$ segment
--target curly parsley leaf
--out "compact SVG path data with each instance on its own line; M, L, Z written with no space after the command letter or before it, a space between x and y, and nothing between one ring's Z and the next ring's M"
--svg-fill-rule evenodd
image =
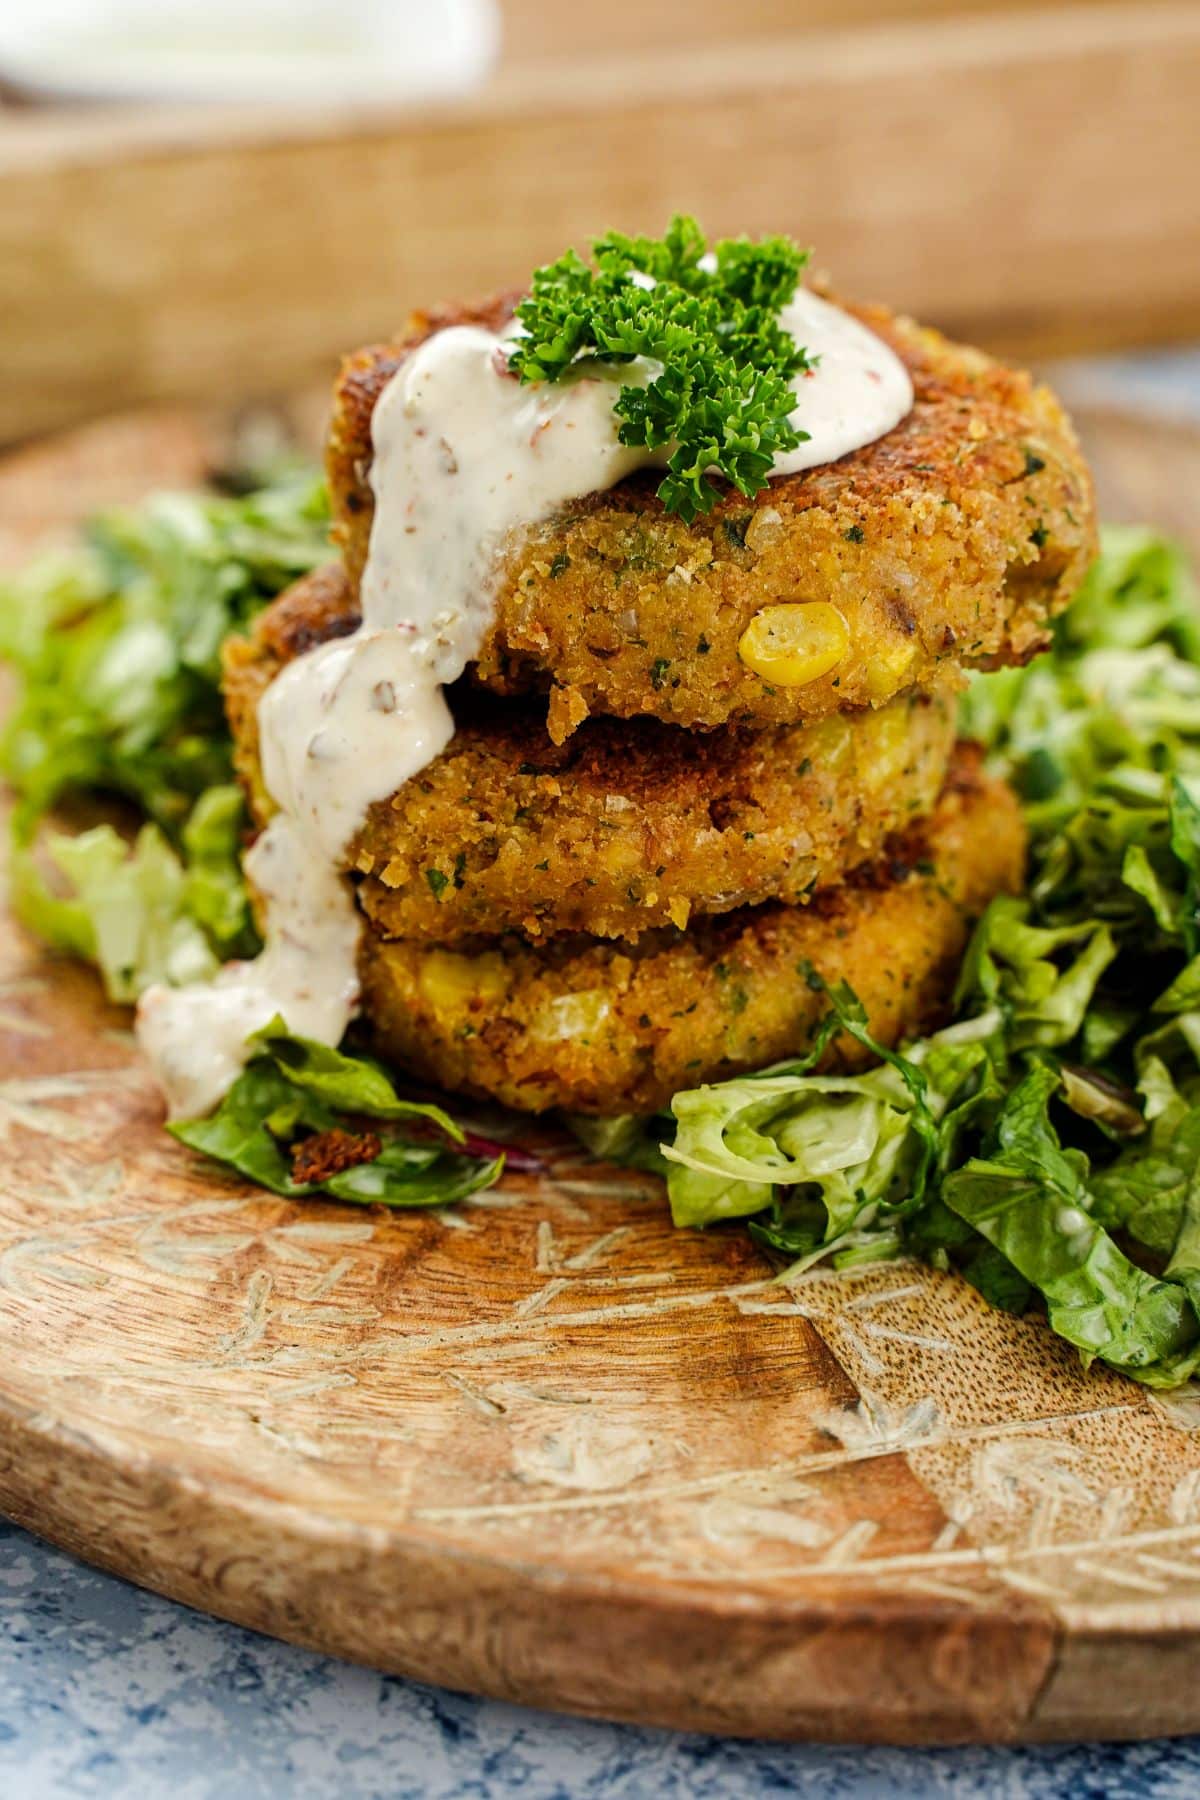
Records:
M523 335L514 341L508 366L525 383L569 380L588 373L629 371L614 403L622 444L669 452L658 493L667 509L690 521L719 499L718 481L728 481L749 498L761 490L778 455L794 448L808 436L793 424L794 378L812 365L777 316L792 297L808 255L785 238L722 240L710 252L695 219L676 215L661 240L610 233L593 242L594 268L572 250L534 274L530 294L516 310Z

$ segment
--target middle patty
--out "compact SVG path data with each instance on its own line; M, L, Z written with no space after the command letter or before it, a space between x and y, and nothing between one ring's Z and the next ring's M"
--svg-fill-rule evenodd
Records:
M954 702L936 694L903 696L882 708L746 733L691 734L649 719L623 722L594 717L560 747L546 735L544 705L498 704L469 693L459 697L456 735L447 749L393 797L375 804L346 851L346 866L360 873L359 899L368 917L386 936L446 943L514 931L532 939L566 931L633 940L647 930L770 900L795 904L878 855L886 839L933 809L954 743ZM290 655L332 633L331 575L324 571L300 583L261 616L249 641L233 643L226 657L225 692L240 768L261 824L268 813L258 761L257 703Z

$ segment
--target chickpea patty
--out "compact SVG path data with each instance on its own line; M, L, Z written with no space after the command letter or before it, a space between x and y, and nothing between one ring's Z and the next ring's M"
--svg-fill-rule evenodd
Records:
M560 742L591 713L652 716L687 728L788 723L886 702L913 685L928 686L949 670L1024 662L1047 643L1047 620L1069 601L1096 549L1091 481L1069 421L1048 388L879 307L850 308L900 355L912 374L916 399L910 415L882 439L831 464L773 480L753 503L732 491L690 526L662 508L653 471L580 499L509 538L501 554L494 621L480 651L474 676L498 693L549 690L551 735ZM354 584L362 576L373 510L371 421L375 403L407 352L433 332L460 322L502 326L515 304L512 298L415 315L402 341L362 350L344 362L337 388L327 457L336 533Z
M804 978L810 966L832 983L846 978L865 1004L875 1036L889 1045L932 1025L948 1004L970 927L996 893L1016 890L1022 876L1024 835L1016 799L1002 783L983 776L975 750L960 750L935 814L892 843L886 861L801 908L772 904L647 937L634 947L571 938L534 948L512 939L458 951L412 941L388 941L374 925L366 928L360 960L365 1014L381 1053L424 1079L532 1112L555 1107L601 1115L657 1110L679 1089L733 1075L804 1051L823 1013L825 1003ZM832 1047L836 1064L851 1067L863 1060L860 1046L844 1041Z
M948 696L912 694L879 709L760 731L692 735L654 721L590 720L562 747L546 736L544 706L460 694L456 735L447 749L389 800L374 806L347 850L347 865L360 873L359 904L385 935L453 943L467 936L517 931L531 939L568 930L633 940L649 929L772 899L795 903L881 852L885 839L931 811L943 783L954 739L954 707ZM295 643L312 641L328 629L339 583L323 570L303 581L260 617L249 644L234 643L227 653L226 694L240 768L261 824L269 812L258 763L257 702Z

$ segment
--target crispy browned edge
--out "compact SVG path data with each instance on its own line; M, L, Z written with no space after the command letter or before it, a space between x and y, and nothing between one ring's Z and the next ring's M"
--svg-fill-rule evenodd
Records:
M1091 480L1068 419L1048 389L982 355L877 307L852 307L905 361L915 382L915 407L893 432L832 464L773 480L754 504L731 491L689 527L662 510L651 473L570 503L560 513L510 540L502 561L494 624L480 651L475 675L501 692L550 688L552 733L564 737L590 710L625 716L644 711L689 727L710 728L738 718L763 724L874 703L958 665L1022 662L1045 646L1047 621L1072 595L1096 547ZM406 355L431 333L455 323L501 324L512 310L512 294L477 304L415 313L406 337L347 357L336 387L327 458L335 528L353 586L360 578L371 522L371 420L377 398ZM852 646L842 664L800 691L774 687L747 668L736 654L741 632L762 604L787 599L831 599L847 616ZM635 632L620 622L636 611Z

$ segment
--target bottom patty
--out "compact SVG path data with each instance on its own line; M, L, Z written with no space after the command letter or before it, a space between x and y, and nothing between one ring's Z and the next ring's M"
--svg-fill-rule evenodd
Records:
M887 860L802 907L770 904L699 921L689 931L650 933L633 946L572 937L536 947L512 938L484 945L469 954L410 940L387 940L366 925L362 956L363 1010L381 1054L424 1079L533 1113L556 1107L603 1116L661 1109L680 1088L715 1081L804 1051L827 1006L805 977L813 969L831 983L848 980L867 1009L873 1034L888 1046L933 1024L946 1008L972 923L995 894L1017 890L1023 872L1024 832L1016 800L1005 784L983 775L976 750L961 746L934 815L892 843ZM842 1038L832 1048L831 1063L849 1068L866 1060L860 1046Z

